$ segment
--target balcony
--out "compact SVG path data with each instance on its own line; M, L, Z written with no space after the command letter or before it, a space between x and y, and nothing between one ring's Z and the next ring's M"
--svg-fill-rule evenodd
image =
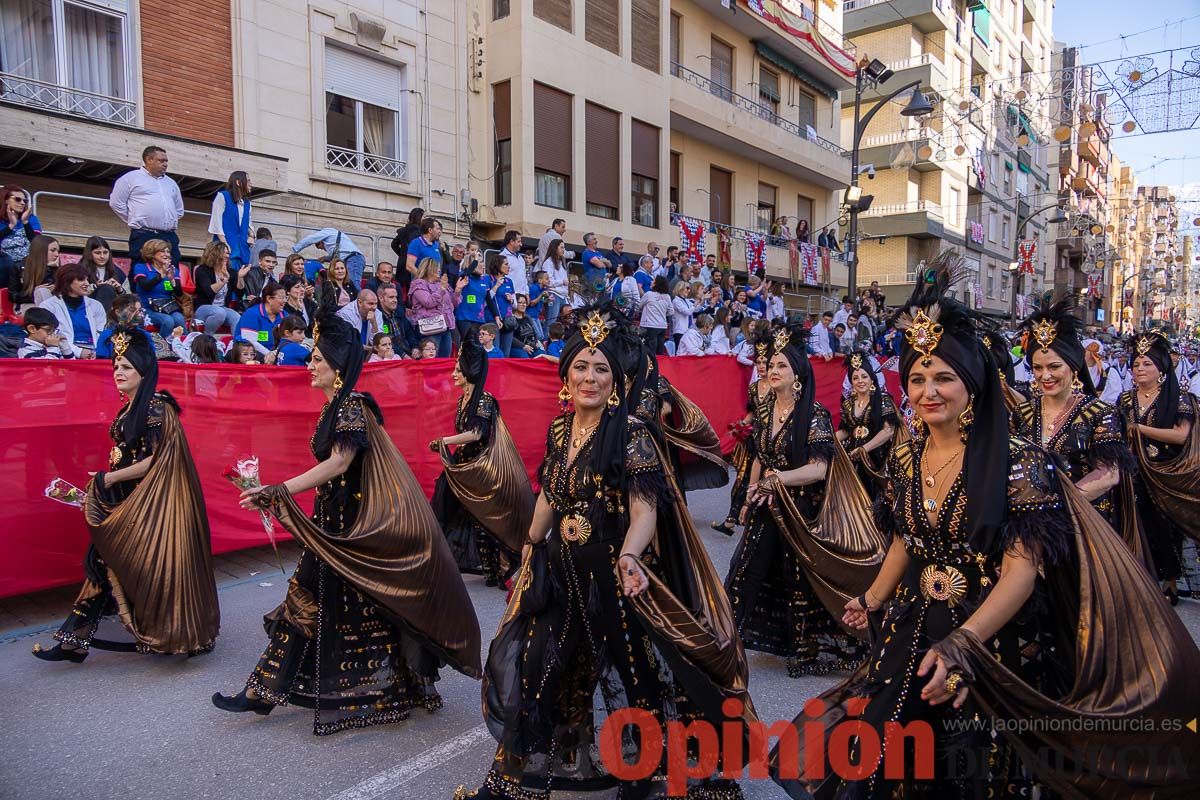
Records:
M901 19L924 33L931 33L952 28L954 18L953 4L948 0L843 0L843 27L847 35L856 36L896 26Z
M333 168L394 179L403 180L407 179L407 166L405 161L352 150L331 145L326 146L326 164Z
M991 69L991 56L989 46L973 35L970 44L971 66L971 72L972 76L986 75L990 73Z
M0 101L87 118L94 120L128 126L137 125L137 106L133 101L75 89L48 83L0 71Z
M1094 132L1086 138L1080 137L1078 145L1079 156L1089 164L1099 169L1106 169L1110 158L1108 145L1098 133Z
M1036 20L1037 4L1036 0L1022 0L1023 4L1023 22L1032 22Z
M846 40L842 32L824 20L815 18L811 8L798 3L775 3L767 5L769 13L783 14L782 20L761 15L752 8L742 3L736 3L736 13L732 13L727 0L693 0L694 4L709 13L715 22L733 28L752 42L760 42L790 59L832 90L853 89L855 82L855 70L858 57L855 46ZM815 45L819 41L821 50Z
M923 127L915 129L887 134L864 136L860 148L860 164L875 164L877 169L887 168L895 157L897 146L906 143L911 145L913 157L911 168L923 172L927 172L944 169L944 163L934 160L933 155L942 145L939 140L939 132ZM928 147L928 157L922 157L921 152Z
M921 87L942 90L947 86L946 71L941 61L933 53L924 53L887 64L896 74L882 85L871 85L864 88L863 97L864 103L886 96L897 87L919 80ZM854 100L851 92L849 103Z
M1031 73L1036 71L1036 58L1032 47L1027 43L1022 41L1020 47L1020 51L1021 69L1022 73Z
M874 205L867 211L860 214L860 219L866 221L863 229L873 238L880 237L907 236L919 239L947 239L941 206L930 201L919 200L914 202L883 205ZM953 240L958 236L951 236Z
M849 153L838 145L779 115L771 108L742 95L674 62L670 72L678 79L672 82L670 103L672 128L722 149L741 153L782 172L829 189L842 188L848 183L850 162Z

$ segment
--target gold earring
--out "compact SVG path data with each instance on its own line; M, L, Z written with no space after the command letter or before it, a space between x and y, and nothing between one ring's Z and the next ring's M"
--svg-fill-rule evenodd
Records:
M970 429L974 421L973 403L974 399L973 394L969 398L969 403L967 407L958 417L958 424L960 433L960 437L964 443L966 443Z
M566 412L571 398L571 394L565 381L558 394L562 411Z
M620 404L620 397L615 387L614 387L606 403L610 414L615 414Z
M926 434L926 425L921 417L914 415L912 419L912 426L914 431L914 435L918 438L923 438Z
M335 394L341 391L344 385L342 378L341 373L335 373L335 379L333 385L334 390Z
M803 387L801 382L797 377L793 382L792 386L794 394L799 395L801 392Z
M1084 390L1084 386L1077 373L1076 373L1071 384L1071 389L1074 394L1082 394Z

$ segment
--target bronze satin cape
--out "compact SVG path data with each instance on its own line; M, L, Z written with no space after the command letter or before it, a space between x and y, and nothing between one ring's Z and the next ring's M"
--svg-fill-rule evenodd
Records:
M672 412L661 421L662 434L669 444L679 449L680 460L678 482L684 491L694 491L725 486L729 480L728 468L721 450L719 437L700 408L675 388L670 386Z
M481 635L474 609L442 531L411 470L387 434L371 414L365 414L369 447L363 456L361 504L356 521L345 534L329 536L310 519L286 490L272 491L271 507L282 524L301 544L376 603L405 631L418 637L456 670L478 680L482 674L480 657Z
M835 437L833 455L826 483L826 494L815 521L804 520L786 486L775 493L771 512L784 540L796 555L812 587L826 609L846 632L862 639L867 632L842 625L845 604L851 599L859 596L869 588L882 564L890 543L875 525L870 501L845 450Z
M535 501L526 469L518 450L502 418L497 413L491 442L479 456L465 463L454 463L445 444L439 446L445 476L451 490L470 515L488 532L514 553L520 553L527 536Z
M85 515L95 547L107 566L110 583L121 621L139 645L156 653L187 653L211 646L219 632L220 614L212 562L209 523L197 473L176 410L164 402L161 442L154 451L148 472L125 500L115 505L104 502L93 481L88 484ZM101 589L87 580L78 599L95 596Z
M1061 481L1075 530L1073 541L1078 565L1054 567L1047 579L1054 611L1062 626L1059 638L1074 643L1074 680L1071 690L1057 701L1043 696L998 661L978 639L960 628L935 646L951 664L963 671L971 687L970 697L987 717L1009 720L1048 720L1047 730L1026 732L1006 730L1002 733L1044 785L1071 800L1157 800L1200 797L1200 736L1183 726L1200 714L1200 690L1194 678L1200 673L1200 651L1153 579L1135 555L1066 477ZM826 734L846 716L845 702L853 696L852 686L865 675L865 665L847 680L822 695L829 711L821 718ZM781 782L793 797L809 797L794 790L798 787L822 798L836 781L808 784L802 776L799 782ZM1174 720L1175 730L1141 730L1145 721ZM795 720L800 739L803 765L804 714Z
M1155 504L1185 533L1195 541L1200 542L1200 407L1200 403L1192 395L1188 394L1183 398L1192 405L1194 415L1189 438L1180 454L1172 459L1161 461L1149 461L1145 452L1145 437L1135 425L1131 426L1133 449L1137 457L1142 478Z

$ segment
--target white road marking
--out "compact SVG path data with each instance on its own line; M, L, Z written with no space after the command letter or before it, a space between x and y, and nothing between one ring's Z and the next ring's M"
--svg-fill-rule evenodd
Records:
M327 799L330 800L372 800L394 789L435 768L441 764L469 750L484 741L492 741L492 736L485 725L480 725L389 769L383 771Z

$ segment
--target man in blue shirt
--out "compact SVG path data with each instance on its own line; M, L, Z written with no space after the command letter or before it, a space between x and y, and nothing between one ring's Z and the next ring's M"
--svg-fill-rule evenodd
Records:
M409 242L406 253L406 267L409 274L413 276L417 274L420 263L427 258L431 258L440 266L443 262L440 241L442 230L441 224L435 217L425 217L421 223L421 235Z
M653 282L653 277L654 261L653 257L648 254L642 256L639 260L637 270L633 276L638 285L640 290L643 295L651 289Z
M282 311L286 301L286 292L280 284L273 282L264 287L262 302L247 309L242 315L238 323L235 340L249 342L265 358L275 346L274 328L284 319Z
M345 261L349 275L355 286L361 286L362 276L365 265L365 259L361 251L348 236L335 228L330 227L319 230L302 239L293 246L292 252L299 253L313 244L330 256L339 257Z
M596 247L597 239L594 233L586 233L583 239L585 247L582 257L585 287L590 294L595 295L602 293L607 283L612 267L610 263Z
M612 248L609 259L610 263L610 272L614 275L621 275L621 266L628 264L636 269L635 259L624 252L625 244L622 237L614 237L612 241Z

